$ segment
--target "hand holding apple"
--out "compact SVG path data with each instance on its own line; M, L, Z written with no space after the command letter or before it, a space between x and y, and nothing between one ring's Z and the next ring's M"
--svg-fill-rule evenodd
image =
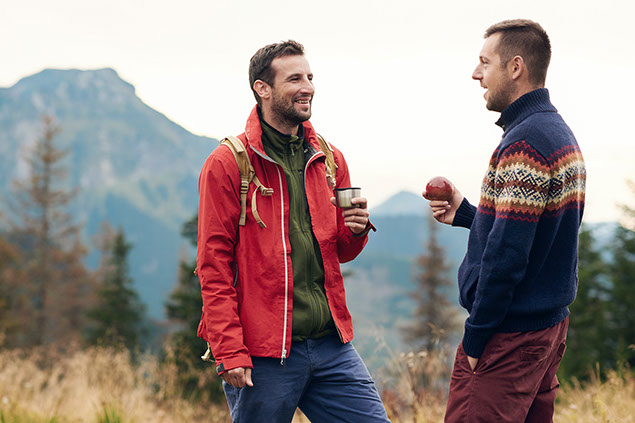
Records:
M433 178L427 183L425 193L425 198L431 200L450 201L454 193L454 186L446 177L438 176Z
M434 218L441 223L452 225L457 209L463 200L463 196L447 178L440 176L432 178L427 184L425 190L422 194L424 198L430 200L429 204L432 210Z

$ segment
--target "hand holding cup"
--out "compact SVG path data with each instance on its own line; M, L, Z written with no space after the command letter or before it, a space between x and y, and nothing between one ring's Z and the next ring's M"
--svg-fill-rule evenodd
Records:
M342 215L344 218L344 224L355 234L361 233L366 227L368 223L369 213L367 209L367 199L361 196L361 188L357 187L348 187L346 188L339 188L335 189L335 197L331 197L331 203L342 210Z

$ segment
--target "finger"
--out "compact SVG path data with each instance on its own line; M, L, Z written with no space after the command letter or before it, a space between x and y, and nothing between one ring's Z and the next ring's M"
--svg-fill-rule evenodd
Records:
M351 199L351 204L357 204L362 209L366 209L367 207L367 199L364 197L355 197Z
M245 381L247 386L253 387L254 385L251 377L252 371L252 369L251 368L247 368L246 370L245 368Z
M336 202L335 197L331 197L330 200L331 203L335 206L337 206Z
M450 206L442 206L438 207L430 207L432 210L434 212L438 210L449 210L450 208Z
M429 202L430 207L442 207L449 206L449 202L448 201L434 200L430 200L430 204Z
M245 370L242 368L237 368L231 370L227 372L227 377L225 381L234 387L239 388L245 386Z
M354 216L349 216L345 218L344 222L347 223L351 223L360 224L365 226L369 220L367 216L352 215Z
M361 232L365 229L366 225L360 225L362 224L347 222L349 223L345 223L345 226L349 227L350 230L355 234L357 234Z
M240 388L244 387L245 385L245 376L244 372L239 375L237 375L235 380L236 384L235 387Z
M362 216L367 217L369 216L369 212L367 209L363 208L359 208L353 207L355 208L344 209L342 213L342 214L345 218L351 216Z

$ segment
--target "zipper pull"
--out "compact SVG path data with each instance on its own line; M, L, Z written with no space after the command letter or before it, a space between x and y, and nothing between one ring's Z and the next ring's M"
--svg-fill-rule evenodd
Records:
M283 349L280 363L283 367L286 366L286 360L287 350L285 349Z

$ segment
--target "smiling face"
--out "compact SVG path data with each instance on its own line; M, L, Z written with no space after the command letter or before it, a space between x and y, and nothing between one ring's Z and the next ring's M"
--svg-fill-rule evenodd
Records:
M314 93L314 87L312 82L313 76L307 60L303 55L288 55L274 59L271 65L275 75L273 83L269 88L269 93L263 100L263 110L266 120L275 127L280 126L287 128L297 127L311 117L311 106Z
M479 81L481 86L487 89L484 95L487 109L494 111L501 112L512 103L515 97L516 88L507 66L501 64L500 57L496 50L501 34L495 33L487 38L480 53L478 65L472 74L472 78Z

